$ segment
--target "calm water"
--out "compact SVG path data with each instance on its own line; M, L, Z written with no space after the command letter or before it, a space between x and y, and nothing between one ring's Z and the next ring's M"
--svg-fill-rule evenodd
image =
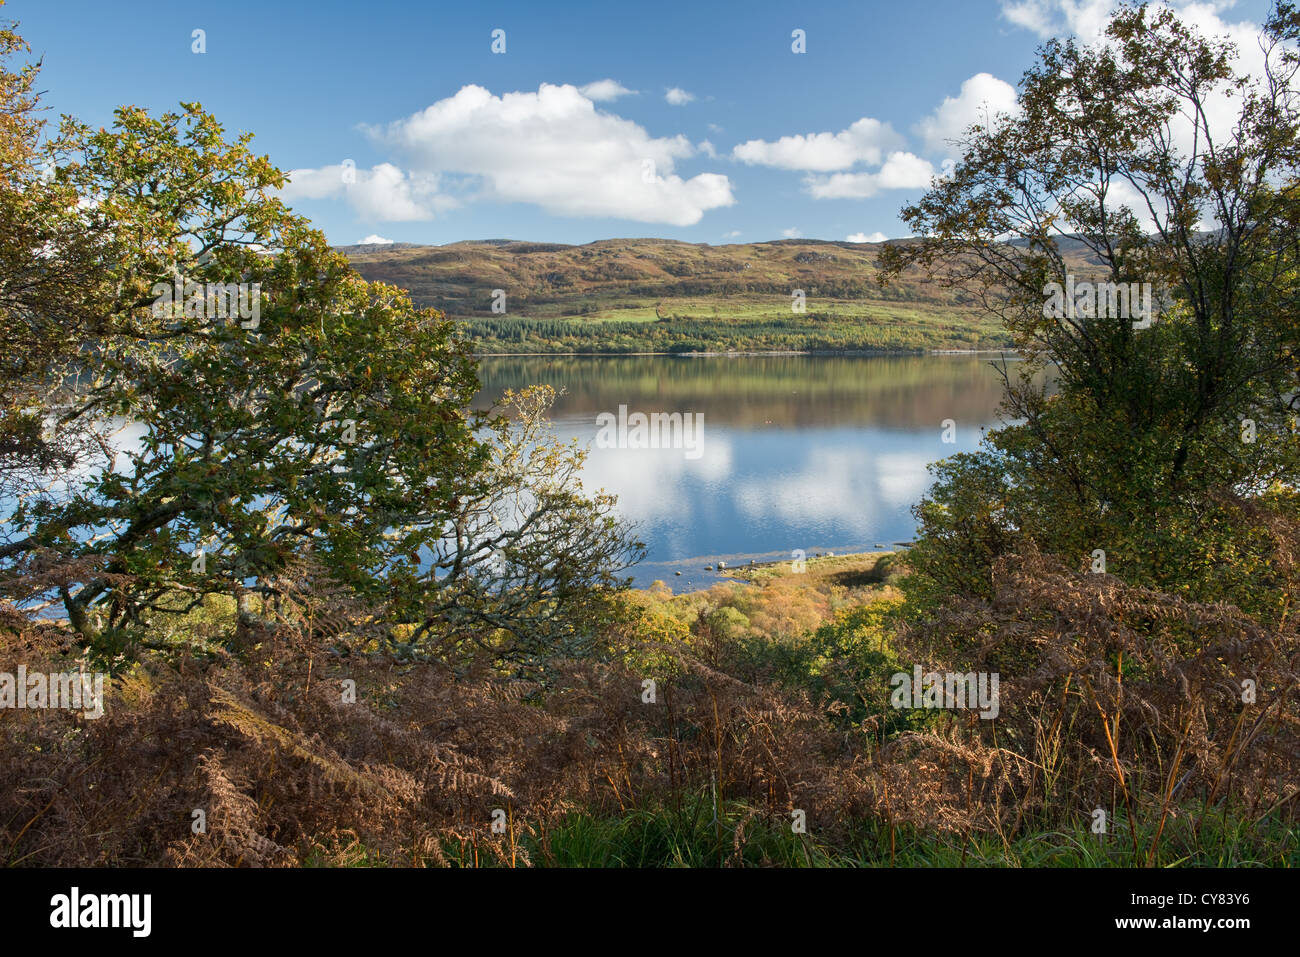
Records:
M640 586L661 578L677 591L705 586L720 576L703 569L721 559L731 565L786 558L797 548L807 553L860 551L911 540L917 526L910 510L932 483L926 466L948 455L977 448L981 429L996 425L1003 385L988 356L856 357L763 356L727 357L500 357L481 360L479 406L512 387L543 383L565 391L552 411L557 433L590 448L583 484L617 494L621 514L636 524L648 550L647 559L629 572ZM601 448L596 443L599 413L617 414L621 404L631 411L703 413L701 453L692 459L683 449ZM943 442L943 420L955 421L954 443Z

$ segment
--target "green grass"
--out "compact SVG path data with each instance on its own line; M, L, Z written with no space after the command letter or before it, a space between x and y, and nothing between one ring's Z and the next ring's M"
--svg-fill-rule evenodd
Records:
M795 569L794 562L788 558L751 566L742 565L728 572L731 576L762 585L778 580L798 576L799 581L814 586L826 578L841 584L881 584L895 580L899 574L897 552L882 551L844 554L818 557L809 554L805 559L802 572Z
M808 834L793 834L789 820L754 813L742 803L727 802L715 814L709 793L685 798L680 804L633 809L618 815L571 814L539 835L521 840L534 866L569 867L707 867L730 866L789 867L1134 867L1135 859L1127 825L1121 814L1111 818L1109 835L1093 835L1086 819L1074 827L1031 831L1006 841L996 835L925 832L909 827L891 828L878 819L851 822L838 837L822 837L810 821ZM1300 865L1300 838L1282 822L1208 815L1198 836L1193 813L1166 822L1155 866L1164 868L1193 867L1291 867ZM1153 820L1138 827L1141 865L1154 834ZM735 834L742 821L745 825L738 852ZM472 865L469 854L454 863Z
M707 791L686 793L679 802L630 809L622 814L573 812L535 834L520 836L517 845L534 867L580 868L769 867L888 868L1130 868L1142 865L1155 832L1154 820L1137 827L1140 853L1136 858L1123 814L1112 816L1108 835L1093 834L1085 818L1072 827L1032 830L1006 840L995 834L940 833L868 819L849 822L833 836L822 836L811 821L807 833L794 834L789 818L762 814L739 802L716 803ZM1182 813L1166 822L1154 866L1160 868L1300 867L1300 837L1281 820L1252 821L1243 815L1225 815L1218 810L1205 816L1197 833L1198 813ZM382 867L396 863L357 842L314 850L306 856L305 866ZM448 840L441 844L446 861L454 867L509 867L470 840Z
M466 317L457 319L458 332L481 354L537 353L726 352L866 352L899 353L944 350L996 349L1009 347L1011 341L995 322L927 313L923 310L874 307L868 314L813 312L803 314L757 313L748 316L712 317L677 316L669 319L589 318Z

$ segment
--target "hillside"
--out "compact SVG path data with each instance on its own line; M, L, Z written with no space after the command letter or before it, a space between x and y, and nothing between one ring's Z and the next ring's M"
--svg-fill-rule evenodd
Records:
M592 352L764 350L871 351L996 348L1008 345L1002 329L978 312L971 294L929 283L919 273L880 289L875 280L880 245L798 239L716 246L657 239L613 239L578 246L499 240L462 242L441 246L401 244L342 247L362 276L407 288L418 306L438 308L459 322L479 352ZM792 290L803 289L807 308L802 314L792 311ZM493 290L505 290L505 315L492 312Z

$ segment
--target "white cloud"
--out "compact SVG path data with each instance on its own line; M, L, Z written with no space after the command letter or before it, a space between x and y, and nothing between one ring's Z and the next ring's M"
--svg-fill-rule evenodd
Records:
M986 126L1000 113L1015 114L1018 110L1016 90L1013 86L987 73L980 73L972 76L962 83L958 96L945 98L932 114L917 124L916 131L922 138L927 152L957 157L961 151L953 145L953 141L959 141L969 127L975 124Z
M888 237L882 232L877 231L870 234L862 232L855 233L846 237L846 241L856 243L880 243L886 241Z
M617 81L607 78L587 84L579 88L580 92L589 99L593 101L610 101L622 96L635 94L637 91L630 90L624 87Z
M750 140L735 147L732 154L735 159L750 165L763 165L786 169L825 172L848 169L858 164L875 165L880 163L885 151L903 145L902 137L888 124L872 118L861 118L844 131L785 136L776 141Z
M782 236L789 239L800 238L802 235L801 231L796 227L792 227L782 231Z
M1104 31L1117 4L1111 0L1001 0L1001 15L1012 23L1030 30L1042 38L1073 36L1085 44L1108 42ZM1260 24L1247 20L1230 22L1220 16L1235 4L1235 0L1168 0L1149 4L1153 16L1162 10L1169 10L1206 38L1227 38L1235 45L1239 54L1238 69L1257 78L1263 76L1265 57L1258 44ZM1227 123L1236 116L1234 112L1224 118Z
M1115 4L1109 0L1001 0L1001 11L1004 18L1043 37L1075 36L1081 43L1115 45L1103 34ZM1259 44L1260 24L1246 20L1230 22L1221 15L1234 5L1235 0L1168 0L1149 4L1152 17L1163 10L1172 11L1182 22L1208 40L1228 40L1236 49L1235 71L1260 82L1265 76L1266 56ZM1240 95L1230 95L1222 85L1204 97L1201 105L1211 134L1221 145L1235 140L1241 105ZM1173 145L1185 158L1195 149L1203 151L1205 147L1204 130L1199 137L1184 105L1182 112L1171 118L1169 134ZM1111 180L1111 206L1125 201L1147 228L1152 228L1152 221L1140 196L1124 184Z
M359 241L358 245L384 245L391 244L395 241L375 234L371 234Z
M1057 36L1072 34L1085 42L1092 42L1100 38L1111 13L1116 7L1114 0L1001 0L1001 15L1010 22L1027 29L1045 39Z
M704 155L710 158L717 158L718 154L714 146L708 139L700 141L697 145L697 149Z
M911 153L898 151L890 154L878 172L836 173L826 177L810 176L804 181L809 192L816 199L858 199L872 197L882 190L927 188L935 174L933 166L927 161Z
M295 169L287 174L289 181L279 194L287 201L344 197L362 219L395 222L433 219L437 212L459 205L454 198L439 194L439 177L434 171L408 175L392 163L380 163L368 170L337 164L316 169Z
M723 238L734 238L738 237L743 234L738 230L733 230L724 234Z
M652 137L636 123L597 109L591 99L574 86L542 84L536 92L510 92L497 96L477 85L467 85L454 95L371 134L408 154L412 167L434 173L456 173L479 178L482 197L499 201L532 203L556 215L612 217L682 226L698 223L706 210L734 204L730 181L722 174L702 173L685 180L674 173L675 162L697 153L686 136Z
M1001 4L1001 16L1012 24L1027 29L1043 38L1055 36L1059 29L1054 13L1051 0L1004 0Z
M665 94L665 99L670 105L679 106L687 104L695 99L694 95L680 88L674 87L667 90Z

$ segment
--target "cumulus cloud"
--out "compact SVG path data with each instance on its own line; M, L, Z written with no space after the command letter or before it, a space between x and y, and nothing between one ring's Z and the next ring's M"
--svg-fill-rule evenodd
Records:
M359 241L358 245L382 245L393 244L393 240L374 234L370 234Z
M848 169L858 164L878 165L887 150L903 145L902 138L887 124L873 118L861 118L846 129L837 133L826 132L785 136L775 141L750 140L735 147L732 154L734 159L750 165L763 165L786 169L822 172Z
M696 96L680 88L674 87L668 89L665 94L665 99L670 105L679 106L684 105L695 100Z
M1040 37L1073 36L1085 44L1107 42L1104 32L1116 4L1110 0L1001 0L1001 14L1008 21L1031 31ZM1261 24L1247 20L1229 22L1220 15L1234 4L1234 0L1167 0L1151 3L1152 13L1168 9L1207 38L1226 38L1234 44L1239 55L1237 68L1251 76L1263 77L1266 56L1257 43ZM1234 112L1225 109L1223 116L1225 123L1230 123Z
M934 168L928 161L908 152L897 151L890 154L878 172L836 173L825 177L811 176L804 181L810 194L816 199L859 199L872 197L882 190L927 188L935 174Z
M589 99L593 101L608 101L616 99L622 96L635 94L637 92L623 87L620 83L612 79L607 78L584 85L579 88L580 92Z
M1001 15L1011 23L1029 30L1045 39L1065 35L1073 35L1086 42L1093 42L1101 37L1110 14L1117 5L1111 0L1001 0Z
M302 199L345 198L361 218L379 221L412 221L433 219L438 212L457 205L456 199L439 193L439 177L434 171L408 175L392 163L380 163L366 171L344 163L314 169L308 168L291 170L287 175L289 181L279 194L287 201Z
M802 235L801 231L796 227L791 227L782 231L782 236L789 239L800 238Z
M734 204L731 185L726 175L705 172L685 180L674 172L676 162L698 152L685 136L653 137L636 123L597 109L591 98L572 85L542 84L536 92L509 92L498 96L473 84L409 117L370 132L375 137L407 154L412 168L432 174L461 174L478 179L484 199L534 204L557 215L613 217L681 226L696 224L707 210Z
M1114 5L1110 0L1001 0L1001 15L1010 22L1029 30L1041 37L1073 36L1085 44L1114 44L1103 35ZM1257 81L1263 81L1267 65L1266 54L1258 43L1261 24L1246 20L1230 22L1222 16L1233 4L1233 0L1166 0L1150 4L1153 13L1170 10L1185 24L1207 39L1228 41L1236 49L1235 71ZM1232 95L1221 86L1203 98L1202 107L1211 136L1222 144L1234 140L1241 107L1240 95ZM1204 133L1199 134L1185 110L1170 120L1171 144L1185 157L1194 149L1204 150ZM1112 179L1110 189L1114 203L1125 201L1147 228L1153 227L1141 196Z
M810 172L804 180L806 191L815 198L868 198L882 190L928 187L935 171L929 162L909 152L902 151L903 138L888 124L872 118L862 118L838 133L829 132L786 136L774 141L751 140L734 147L733 159L749 164ZM854 170L860 166L880 166L878 170Z
M742 233L738 230L733 230L724 234L723 238L734 238L739 237Z
M886 241L888 237L882 232L877 231L870 234L862 232L855 233L846 237L846 241L856 243L880 243Z
M927 151L955 157L961 152L952 144L961 139L968 128L973 125L987 126L999 113L1014 114L1018 111L1016 90L1013 86L987 73L978 73L964 81L956 97L946 97L934 112L917 124L916 131L922 138Z

